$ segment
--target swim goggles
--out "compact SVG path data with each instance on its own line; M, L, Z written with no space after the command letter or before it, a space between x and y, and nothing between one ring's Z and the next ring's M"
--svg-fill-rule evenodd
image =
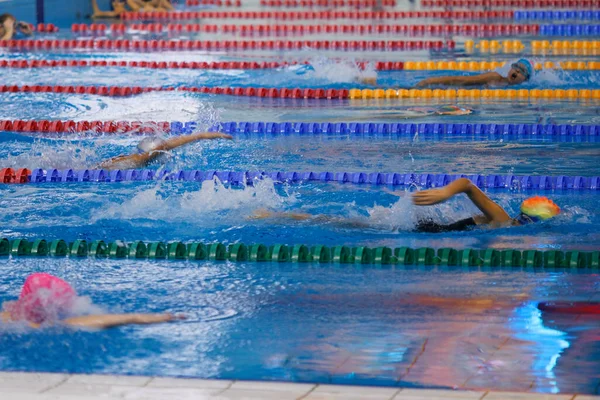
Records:
M526 79L530 79L531 75L529 69L519 62L512 64L511 67L520 71L526 78Z
M532 216L522 213L521 213L514 219L522 225L525 225L538 222L540 221L540 218Z

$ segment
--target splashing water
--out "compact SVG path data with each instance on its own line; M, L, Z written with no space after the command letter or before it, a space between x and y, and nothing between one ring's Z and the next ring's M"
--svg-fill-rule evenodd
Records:
M247 186L241 189L225 186L216 178L212 181L204 181L198 191L186 191L182 193L173 193L169 187L169 182L160 182L153 188L142 190L123 203L114 203L101 206L104 210L95 220L118 218L123 219L146 219L162 221L194 223L204 226L211 222L221 224L226 220L231 219L230 223L250 216L256 210L260 208L276 208L295 202L295 194L284 196L278 195L273 181L268 178L255 182L255 186Z
M318 79L324 79L333 83L342 83L355 82L365 78L375 78L377 75L373 63L368 63L363 71L359 68L354 60L334 60L322 57L324 58L315 58L310 61L314 69L314 76Z
M197 97L187 93L169 92L151 92L125 98L103 98L103 107L97 107L95 99L90 99L90 109L85 115L85 120L98 120L133 121L137 120L146 121L196 121L199 129L205 129L219 121L219 112L211 103L202 101ZM77 103L82 103L81 98L77 98Z

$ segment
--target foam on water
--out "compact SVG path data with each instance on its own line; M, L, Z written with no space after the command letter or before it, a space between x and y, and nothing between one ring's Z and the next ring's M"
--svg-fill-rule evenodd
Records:
M204 181L199 189L177 193L171 190L169 182L160 182L154 187L142 190L134 194L130 200L102 205L102 212L92 213L98 215L92 218L94 222L104 219L147 219L156 221L183 222L205 226L209 223L230 223L234 220L239 222L241 218L250 217L254 211L260 208L278 208L285 204L292 204L295 200L295 194L289 193L285 196L278 194L273 181L267 178L256 182L254 186L247 186L242 189L227 187L216 178L212 181Z
M88 111L85 115L85 120L100 120L133 121L137 120L146 121L197 121L199 130L206 129L219 121L219 111L211 103L189 94L173 92L151 92L136 96L124 98L103 98L104 106L100 108Z

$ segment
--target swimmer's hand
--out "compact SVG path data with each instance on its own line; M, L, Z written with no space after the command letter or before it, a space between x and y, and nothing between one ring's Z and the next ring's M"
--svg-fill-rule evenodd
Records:
M419 191L413 194L412 197L413 204L420 206L425 206L437 204L445 201L451 197L451 193L448 193L445 187L444 188Z

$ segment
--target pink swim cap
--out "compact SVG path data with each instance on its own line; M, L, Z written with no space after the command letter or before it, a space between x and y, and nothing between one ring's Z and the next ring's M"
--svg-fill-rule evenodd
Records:
M61 279L52 275L44 273L36 273L28 276L24 284L18 300L11 307L10 313L13 320L25 320L35 323L41 323L49 319L56 319L68 312L72 305L76 296L76 292L68 283Z

